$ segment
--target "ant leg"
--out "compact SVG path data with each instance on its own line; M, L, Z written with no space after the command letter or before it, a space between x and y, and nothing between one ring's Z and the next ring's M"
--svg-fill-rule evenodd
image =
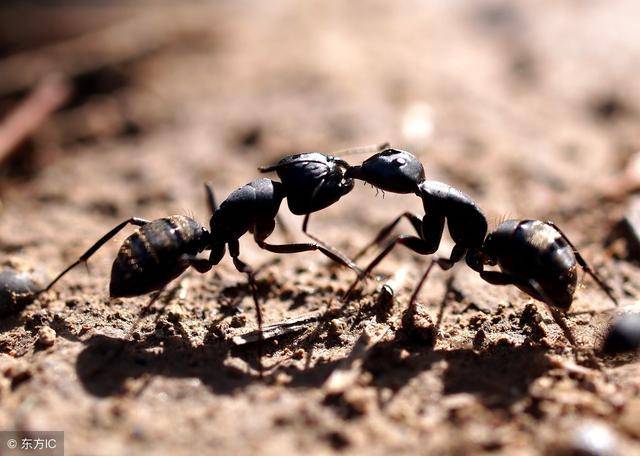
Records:
M259 328L262 332L262 321L263 323L262 312L259 303L256 283L254 273L251 267L239 258L239 244L237 240L229 242L229 249L234 265L239 272L246 274L253 297L256 310L256 314Z
M215 197L214 191L211 183L209 182L204 183L207 199L207 203L209 210L212 215L216 212L217 208L217 203Z
M194 256L186 255L182 258L189 266L194 268L200 273L204 274L211 270L213 264L210 259L198 258Z
M370 273L398 244L402 245L419 254L424 255L428 255L434 253L437 249L438 245L429 244L422 239L414 236L403 235L399 235L385 247L382 251L366 268L355 280L345 294L343 300L348 301L351 294L361 279Z
M413 312L417 309L416 308L415 304L419 293L429 274L436 262L437 261L433 260L431 262L423 274L421 278L417 284L410 298L408 309Z
M237 271L246 274L248 280L255 306L259 335L259 344L258 351L259 363L260 377L263 377L263 368L262 363L264 338L263 329L263 317L258 297L258 292L253 269L239 258L239 245L238 240L229 241L229 251L233 261L233 263Z
M525 282L507 274L496 271L482 271L480 274L482 279L490 283L496 285L514 285L518 287L535 299L540 301L546 304L554 320L562 330L565 337L570 343L574 349L578 350L579 347L571 329L569 328L563 315L559 312L551 299L547 297L543 290L536 281L532 280Z
M362 271L352 261L340 253L327 248L321 243L301 243L279 244L271 244L264 241L270 235L273 230L274 224L274 220L267 220L256 224L254 228L254 239L259 247L268 251L281 254L284 253L296 253L308 251L319 251L334 261L353 270L359 275Z
M155 293L150 299L146 305L140 310L136 319L130 329L129 333L132 337L135 332L142 321L148 314L154 304L155 304L166 289L168 285L165 285L157 291Z
M72 264L65 269L42 290L38 294L45 292L51 289L64 275L77 266L82 263L86 263L87 260L101 247L112 238L127 225L130 224L138 226L143 226L150 222L148 221L137 217L133 217L119 224L102 237Z
M560 312L554 302L547 295L537 281L530 279L524 284L520 284L520 287L528 292L533 296L545 303L557 325L560 327L565 337L570 343L574 350L579 350L579 346L572 331L567 324L566 320L564 317L563 312ZM534 294L530 292L534 290Z
M303 243L281 244L270 244L262 240L256 239L258 246L263 249L271 252L280 254L287 253L297 253L311 251L319 251L334 261L353 270L360 275L364 273L350 260L348 258L344 258L316 243Z
M409 309L415 312L415 304L420 291L434 265L437 264L442 270L446 271L450 269L463 258L466 252L466 248L459 246L461 245L456 244L453 249L449 259L440 258L434 257L417 284L411 296L409 303Z
M565 337L570 343L574 349L580 348L577 342L573 333L567 324L566 320L563 314L551 305L546 305L556 323L561 329Z
M422 220L417 216L409 212L404 212L386 226L382 228L374 239L360 250L354 257L354 261L356 261L361 257L372 247L380 244L383 240L387 238L403 217L407 218L411 223L418 235L421 236L422 232Z
M572 249L577 261L583 270L593 278L598 285L607 295L614 303L618 307L618 302L616 298L612 295L612 290L596 273L588 264L584 258L575 246L561 229L552 221L546 221L545 223L555 229L562 236Z
M333 247L327 244L312 234L308 232L307 228L310 217L310 214L306 214L303 221L302 230L305 235L311 239L317 244L321 251L330 258L338 263L348 267L353 270L359 274L361 273L361 271L354 262L341 252ZM334 256L329 256L325 251L330 253Z
M333 155L339 157L347 155L361 154L369 152L379 152L384 150L390 147L390 142L385 142L380 144L374 144L356 147L352 148L342 149L329 152Z

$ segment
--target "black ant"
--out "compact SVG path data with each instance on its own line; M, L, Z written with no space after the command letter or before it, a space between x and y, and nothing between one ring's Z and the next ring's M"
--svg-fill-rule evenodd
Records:
M305 232L309 214L332 204L353 188L353 181L344 177L344 162L324 154L316 153L287 157L278 164L264 170L278 170L287 184L264 178L258 179L234 191L217 207L211 186L206 184L208 206L212 214L209 231L192 218L176 215L151 221L133 217L119 224L101 238L73 263L65 269L39 293L47 291L68 272L91 257L94 253L128 224L141 227L124 241L113 264L109 289L110 297L132 297L162 290L190 266L204 274L220 262L225 255L227 246L235 268L247 276L254 300L259 328L262 328L262 315L258 301L254 273L251 267L240 259L239 238L250 231L259 247L275 253L293 253L318 250L341 265L360 271L351 260L322 242L306 243L271 244L265 241L275 229L276 219L282 200L287 196L293 212L306 214L304 226ZM205 250L210 250L209 259L196 257Z
M400 244L419 254L426 255L437 252L441 239L446 218L450 234L455 243L449 259L434 258L419 281L410 299L410 308L414 307L417 296L429 273L435 264L446 270L464 258L468 266L479 273L482 279L494 285L515 285L530 296L547 304L556 320L572 343L576 345L572 335L558 311L566 312L570 308L577 283L577 264L590 275L617 306L617 301L610 289L589 266L579 252L563 232L553 223L534 220L509 220L502 223L492 232L487 235L487 221L481 210L471 198L457 189L439 182L425 180L423 167L416 157L406 151L387 149L369 158L361 165L348 169L346 175L369 183L378 188L398 193L415 193L422 199L426 214L422 220L410 213L404 213L380 231L377 237L357 255L356 259L363 254L372 246L384 240L403 217L408 218L419 236L400 235L390 242L367 267L346 293L347 298L359 281L387 256L396 245ZM484 271L486 265L499 267L501 271Z

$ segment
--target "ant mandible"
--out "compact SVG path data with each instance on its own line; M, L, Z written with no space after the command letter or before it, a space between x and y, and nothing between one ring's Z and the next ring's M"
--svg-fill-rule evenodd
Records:
M416 215L406 212L402 214L381 230L376 238L355 256L356 260L371 247L383 241L404 216L408 218L419 237L400 235L393 239L367 267L345 294L347 298L360 280L385 258L396 245L400 244L419 254L426 255L435 253L439 247L446 218L450 234L455 243L450 258L434 258L420 279L410 299L409 307L413 308L419 292L435 263L445 271L464 258L468 266L480 274L481 279L495 285L514 285L535 299L547 303L553 316L571 343L575 345L575 341L559 312L566 312L570 308L577 283L577 264L593 278L599 286L617 306L617 301L610 289L588 264L566 235L552 222L543 222L535 220L509 220L502 223L492 232L487 235L487 221L481 210L469 196L450 186L440 182L426 180L422 164L409 152L393 149L387 149L365 160L361 166L354 166L347 170L346 176L365 181L380 189L398 193L415 193L422 199L426 214L421 221ZM484 266L497 266L501 271L485 271Z

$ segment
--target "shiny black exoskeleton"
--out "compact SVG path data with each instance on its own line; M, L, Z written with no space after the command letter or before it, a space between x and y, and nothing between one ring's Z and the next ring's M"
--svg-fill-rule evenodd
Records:
M142 225L140 229L129 236L122 244L112 266L109 290L111 297L129 297L142 295L160 289L168 283L182 274L188 267L193 265L202 268L200 260L196 259L196 255L206 249L210 242L210 233L196 221L186 216L174 215L169 217L158 219Z
M274 165L258 168L262 172L270 172L275 171L286 189L288 206L292 213L296 215L307 215L325 208L333 204L353 189L354 185L353 179L345 178L345 172L349 167L348 163L338 158L322 153L312 152L287 156Z
M360 166L353 167L346 172L346 176L363 180L383 190L401 193L415 193L422 199L426 214L422 220L410 213L404 213L381 231L374 241L359 253L356 259L369 248L386 238L403 217L407 217L420 237L399 235L383 249L363 272L368 273L399 243L420 254L432 254L438 249L446 218L451 236L455 244L449 259L434 258L419 282L409 304L413 306L418 293L435 263L445 270L464 258L469 266L478 272L485 281L497 285L515 285L535 299L545 302L554 309L565 311L570 307L577 284L577 265L581 266L598 284L617 305L616 300L609 288L593 271L570 241L554 223L531 220L506 220L487 236L487 222L481 210L471 198L458 190L443 183L425 180L423 167L415 156L407 152L394 149L387 149L371 157ZM486 265L499 267L502 271L484 271ZM356 286L357 280L347 294Z
M10 262L8 264L0 265L0 318L18 313L29 303L34 299L34 293L41 288L43 284L47 279L43 271L37 268L29 267L23 264Z
M617 306L617 301L610 289L587 263L579 252L563 232L552 222L544 222L536 220L506 220L487 236L481 248L470 251L466 259L469 266L478 272L485 281L495 285L514 285L532 297L547 304L553 308L565 312L570 308L577 285L577 267L579 266L591 276ZM501 271L484 271L484 265L498 266Z
M111 297L129 297L141 295L164 288L171 281L180 275L190 266L204 270L206 260L196 258L197 254L208 248L210 242L211 234L196 221L186 216L176 215L151 221L134 217L119 224L101 238L73 263L61 272L43 291L48 291L67 273L78 265L87 261L103 245L129 224L141 227L124 241L120 248L112 266L109 290Z
M312 152L291 155L283 158L277 164L258 168L262 172L276 172L286 193L288 205L291 212L296 215L304 215L302 230L304 234L333 255L340 259L339 263L344 264L360 274L361 272L353 262L344 255L309 232L308 226L311 213L321 210L335 203L354 188L354 180L345 176L345 172L349 167L348 163L336 157L322 153Z
M602 347L603 352L611 355L628 352L636 352L640 350L640 314L624 314L616 319L609 328Z

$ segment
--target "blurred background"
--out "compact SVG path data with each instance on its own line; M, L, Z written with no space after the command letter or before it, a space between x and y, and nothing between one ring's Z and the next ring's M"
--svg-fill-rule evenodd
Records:
M636 261L639 240L620 227L640 223L633 194L640 189L640 83L640 3L634 0L353 1L92 1L3 1L0 10L0 252L28 258L54 273L74 258L115 223L135 215L150 219L174 213L188 213L208 225L202 182L212 180L220 201L236 188L260 176L256 167L274 162L286 154L305 151L330 151L386 141L415 153L424 163L428 178L445 181L472 195L486 212L492 226L505 217L555 219L627 296L636 297L640 290L637 268L627 261L607 262L603 258ZM380 195L360 185L339 203L312 217L311 231L352 255L381 227L404 208L422 212L420 200L412 196ZM243 423L241 416L255 407L264 412L269 401L243 396L236 411L226 410L236 429L215 435L220 449L315 448L290 425ZM91 392L76 384L80 405L74 411L64 408L64 388L42 393L50 402L27 422L59 422L84 428L69 439L77 450L96 440L105 448L122 450L128 434L112 441L104 437L105 424L86 424L89 415L106 413ZM75 315L64 302L72 296L100 311L93 316L99 319L110 313L106 296L109 265L124 233L92 261L95 272L90 276L78 271L68 277L58 306ZM274 281L293 281L313 291L318 277L327 277L324 259L312 253L284 258L281 265L267 269ZM146 441L147 448L180 448L180 438L161 434L179 423L204 430L203 415L192 419L187 407L218 400L209 396L181 400L164 391L177 407L172 424L155 423L156 441ZM215 269L216 285L197 275L191 279L195 309L206 319L215 317L216 305L198 303L204 296L218 302L217 290L244 279L226 262ZM405 448L424 438L425 421L408 428L399 415L382 422L389 427L382 448ZM521 295L512 290L495 290L462 273L462 286L470 295L480 289L492 305ZM425 261L400 251L381 273L409 265L409 284L414 283ZM243 239L243 258L253 264L273 258ZM150 400L135 422L167 412L165 406ZM599 302L578 301L578 308L604 306L601 295L590 284L584 295ZM289 313L276 296L269 296L271 322ZM355 429L348 441L362 451L367 447L367 430ZM544 426L524 432L526 444L539 449ZM342 270L331 278L336 286L345 288L352 276ZM81 344L56 358L73 366ZM17 333L4 346L17 350L27 333ZM335 435L322 443L333 449L345 448ZM283 209L285 219L297 230L301 221ZM441 283L425 293L432 298L443 291ZM367 156L349 155L346 160L356 165ZM19 395L14 395L8 411L18 409ZM9 411L0 420L9 427L13 414ZM435 440L432 448L449 448L444 440ZM311 270L313 275L293 278L300 270ZM95 327L87 313L80 324ZM552 431L558 423L550 419L545 425ZM240 434L248 447L232 439ZM133 300L132 313L144 300ZM306 401L308 397L298 392L295 400ZM419 413L411 408L407 420Z

